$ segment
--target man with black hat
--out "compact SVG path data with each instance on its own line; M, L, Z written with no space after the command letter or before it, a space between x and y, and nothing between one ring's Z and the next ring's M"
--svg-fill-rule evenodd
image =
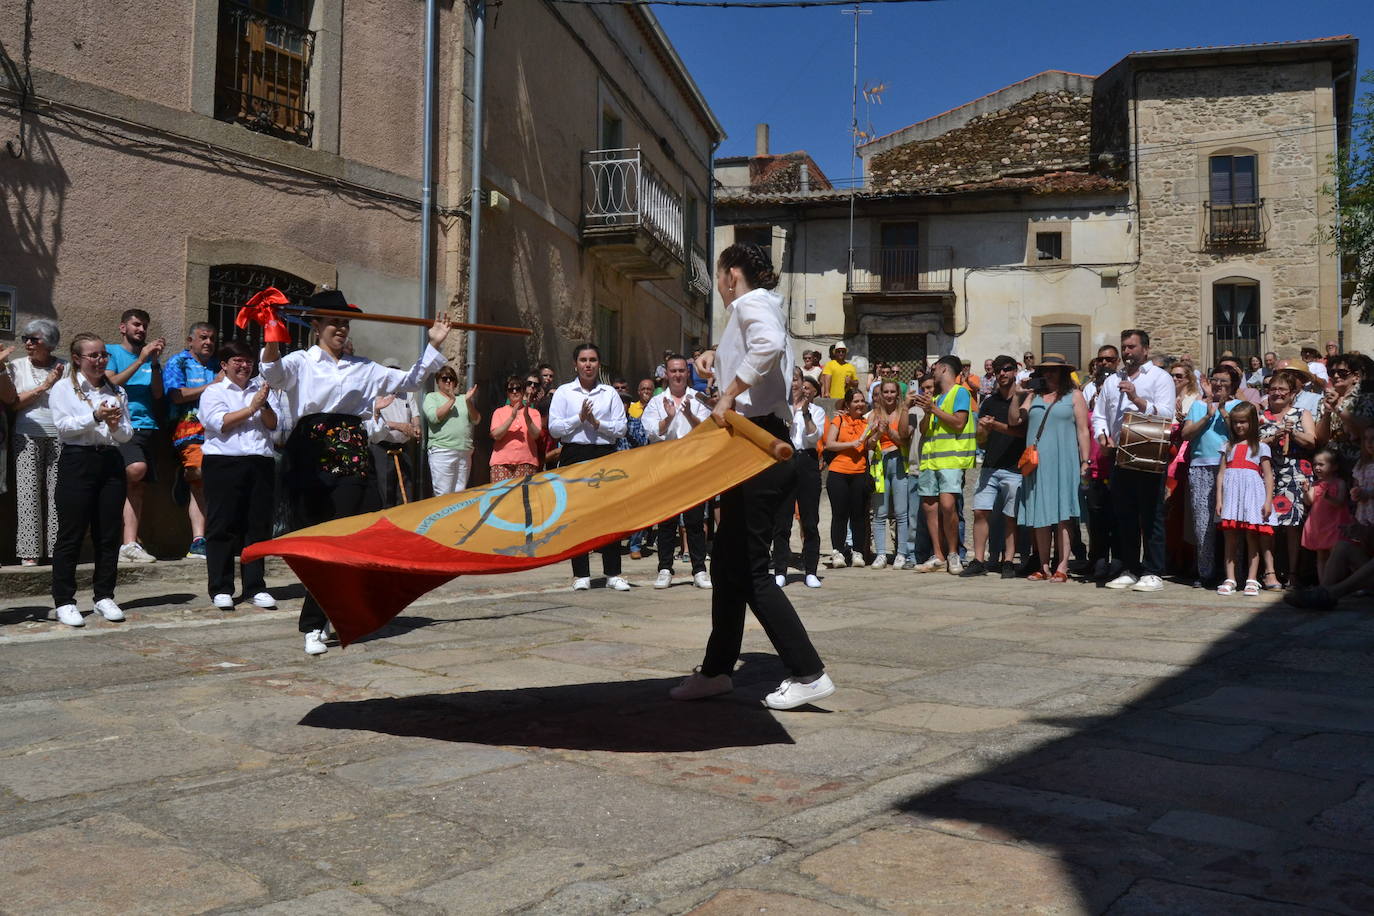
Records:
M379 496L364 418L371 415L376 398L418 390L427 376L446 363L438 349L450 332L447 316L438 317L428 331L429 344L409 371L384 367L365 358L344 354L351 321L343 316L313 316L312 328L319 342L307 350L282 355L269 323L259 369L263 381L284 394L296 423L285 448L288 465L286 482L295 506L297 528L309 526L378 509ZM305 636L305 653L315 655L326 653L326 614L314 597L307 594L297 626ZM361 314L362 310L351 304L338 290L324 289L309 297L306 307Z

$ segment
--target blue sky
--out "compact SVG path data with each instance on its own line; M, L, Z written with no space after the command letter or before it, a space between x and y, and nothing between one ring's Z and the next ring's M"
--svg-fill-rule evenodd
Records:
M1374 69L1374 3L1369 0L1306 0L1297 4L1270 0L1147 0L1124 4L1066 0L1050 4L988 0L941 0L937 2L874 6L860 23L859 85L885 83L884 104L866 109L860 96L859 120L880 135L957 106L986 93L1050 68L1097 75L1132 51L1193 46L1291 40L1349 34L1361 39L1360 71ZM853 17L836 8L760 10L656 7L655 11L729 136L719 155L752 154L756 122L770 123L772 153L807 149L831 178L848 178Z

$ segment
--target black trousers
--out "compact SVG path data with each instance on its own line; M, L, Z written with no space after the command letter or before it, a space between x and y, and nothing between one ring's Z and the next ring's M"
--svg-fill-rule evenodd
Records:
M732 673L741 651L746 606L753 611L789 672L796 677L820 673L824 666L792 605L776 582L769 567L773 531L778 507L795 489L796 466L790 461L776 464L746 482L720 494L720 519L712 552L712 628L700 672L707 677ZM787 427L780 418L770 417L753 420L783 440L787 437Z
M1111 559L1113 528L1112 521L1112 501L1110 488L1108 482L1097 478L1087 480L1084 485L1085 493L1085 502L1089 537L1089 560L1094 564Z
M76 588L76 571L83 539L89 529L94 551L93 596L96 601L114 596L126 490L125 463L118 448L113 446L84 446L64 444L58 461L55 504L58 520L58 528L53 555L52 595L55 608L74 603Z
M202 467L206 508L206 544L208 589L211 596L234 593L234 561L246 546L271 538L274 508L275 462L274 457L204 455ZM243 563L241 572L244 595L252 595L266 590L264 575L265 560Z
M831 531L832 549L844 555L848 561L856 551L867 559L870 529L867 513L870 501L870 478L866 472L852 473L840 473L833 470L828 472L826 487L831 509ZM846 527L852 534L852 549L846 545Z
M1113 471L1110 480L1113 520L1113 554L1125 570L1136 576L1147 575L1163 576L1165 569L1164 524L1165 475L1116 467Z
M589 444L567 443L562 446L559 459L559 468L584 461L605 456L615 452L615 446L607 444L587 445ZM619 542L613 542L599 549L602 560L603 574L607 577L620 576L622 571L622 561ZM589 554L581 554L570 559L574 578L590 578L590 563Z
M821 475L819 457L813 448L795 451L792 460L796 475L795 491L780 503L775 523L772 557L775 575L785 575L791 559L790 542L794 504L800 522L802 537L802 568L806 574L815 575L818 571L820 547L819 520L819 504L821 489Z
M302 528L353 515L380 510L377 483L370 477L340 477L333 486L314 486L305 488L297 492L297 527ZM327 618L321 606L312 594L307 592L298 621L299 632L306 633L324 628Z
M398 477L396 460L392 457L393 451L398 455L404 484L404 491L408 500L415 500L417 492L417 478L414 466L413 455L415 450L410 443L405 443L399 448L388 448L374 442L370 447L372 453L381 508L391 508L401 504L402 482Z
M688 553L693 574L706 571L705 559L706 555L705 515L706 503L702 503L685 511L681 517L686 534ZM675 515L661 522L657 527L658 569L663 570L672 570L679 524L679 516Z

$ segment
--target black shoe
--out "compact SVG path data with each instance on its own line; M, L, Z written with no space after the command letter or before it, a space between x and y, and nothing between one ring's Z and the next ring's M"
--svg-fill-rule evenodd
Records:
M1110 569L1110 565L1108 559L1099 559L1093 564L1092 571L1092 578L1099 581L1106 581L1108 577L1108 573Z
M1325 587L1318 586L1311 588L1288 592L1284 599L1287 604L1300 609L1320 611L1334 610L1338 602Z
M1000 574L1002 579L1011 579L1016 578L1016 567L1014 563L1010 561L1006 561L1001 564Z
M977 577L987 574L988 570L984 564L980 561L975 559L968 562L960 574L960 577Z

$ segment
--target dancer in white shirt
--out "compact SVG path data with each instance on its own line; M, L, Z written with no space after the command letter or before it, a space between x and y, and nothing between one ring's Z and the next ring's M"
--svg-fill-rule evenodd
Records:
M272 536L276 458L271 437L279 425L268 385L254 375L256 354L242 341L230 340L220 349L219 356L225 378L207 387L200 397L199 417L205 431L202 470L206 503L207 586L214 606L222 610L234 610L234 561L244 548ZM243 592L259 608L273 608L277 605L265 585L265 560L241 564Z
M720 520L712 550L712 630L700 668L669 693L676 700L696 700L732 691L732 674L741 652L746 605L755 613L790 674L763 702L772 709L791 709L831 696L835 688L801 621L770 570L771 547L779 504L794 490L796 471L792 462L781 462L720 495ZM780 296L772 291L779 281L768 256L759 246L737 243L723 250L717 262L717 287L729 316L713 358L703 353L698 371L711 372L722 389L711 419L725 426L725 412L732 409L779 438L788 438L788 395L793 366Z
M1165 567L1164 536L1165 475L1115 467L1110 476L1113 523L1112 570L1120 573L1106 583L1106 587L1146 592L1162 590ZM1105 377L1092 408L1092 432L1103 451L1117 448L1124 415L1131 412L1170 418L1176 414L1176 389L1170 373L1150 362L1148 333L1141 329L1131 329L1121 332L1122 370Z
M560 467L608 455L615 451L615 441L626 434L628 423L624 402L614 387L597 381L601 367L599 347L589 342L578 345L574 352L576 378L555 390L550 406L548 426L551 435L562 443L559 460ZM600 549L607 588L627 592L631 587L621 574L622 562L619 542L613 542ZM585 590L591 587L589 554L581 554L571 559L574 579L573 590Z
M449 333L449 320L441 315L428 330L429 342L410 370L391 369L361 357L344 355L350 327L349 319L334 317L313 318L312 327L320 342L307 350L281 355L278 343L265 342L259 367L263 381L283 394L294 425L286 445L288 489L295 504L297 528L377 510L379 498L364 419L370 416L375 398L417 390L428 376L446 362L439 348ZM307 594L297 626L305 636L305 652L314 656L328 651L325 641L326 614L314 597ZM309 298L307 307L359 313L363 310L351 305L338 290L322 290Z
M71 627L82 627L85 621L75 602L77 564L83 538L89 528L94 552L93 591L96 611L109 621L124 621L124 614L114 600L126 488L124 462L118 447L133 437L126 393L105 378L108 352L103 339L84 332L71 340L71 375L53 387L48 399L61 447L57 470L57 496L58 533L53 555L52 592L56 619Z
M710 415L710 409L696 399L696 392L689 387L690 374L686 357L674 353L665 359L667 390L663 395L653 397L644 408L641 421L650 442L674 440L686 435ZM682 512L682 523L685 527L688 551L695 586L704 589L713 587L706 570L705 502ZM675 515L657 525L658 574L654 586L660 589L670 587L673 575L673 561L680 518Z

